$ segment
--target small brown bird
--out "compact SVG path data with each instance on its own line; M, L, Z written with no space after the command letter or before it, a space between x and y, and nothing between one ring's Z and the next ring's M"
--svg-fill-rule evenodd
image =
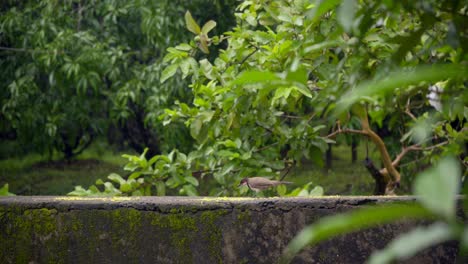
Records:
M253 177L249 178L243 178L240 183L239 186L243 186L247 185L250 189L256 192L266 189L270 187L279 185L284 184L292 184L292 182L281 181L266 179L268 178L258 177Z

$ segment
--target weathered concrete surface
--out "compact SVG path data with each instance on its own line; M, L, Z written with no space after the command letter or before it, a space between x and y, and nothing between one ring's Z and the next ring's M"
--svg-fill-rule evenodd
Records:
M223 198L154 197L118 198L35 197L0 197L0 263L275 263L286 245L305 225L325 216L377 203L411 201L412 197L340 197L318 198ZM415 223L405 221L340 237L307 249L294 259L293 263L363 263L373 250L382 248L396 236L411 229ZM458 252L456 243L447 243L425 251L404 263L454 263Z

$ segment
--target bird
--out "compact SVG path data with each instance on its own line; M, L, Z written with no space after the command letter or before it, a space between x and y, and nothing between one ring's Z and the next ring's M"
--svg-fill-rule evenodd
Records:
M270 187L279 185L284 184L292 184L292 182L273 180L272 180L262 177L252 177L250 178L243 178L240 182L239 186L243 186L247 185L250 189L256 192L266 189Z

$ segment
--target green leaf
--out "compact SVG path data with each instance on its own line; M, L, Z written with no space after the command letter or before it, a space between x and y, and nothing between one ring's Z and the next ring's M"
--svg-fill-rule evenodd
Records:
M200 115L199 117L195 118L192 122L190 126L190 133L193 138L197 139L199 136L201 129L203 125L203 121Z
M313 96L311 92L308 88L308 87L304 85L299 84L296 86L291 87L296 90L305 96L309 98L312 98Z
M428 210L417 204L396 204L392 205L384 205L360 209L347 213L330 216L322 218L315 223L305 228L297 235L293 239L288 245L281 259L280 263L287 263L301 250L308 245L312 245L324 240L330 239L339 235L346 234L354 231L372 227L402 219L427 219L433 216Z
M111 174L107 176L107 178L121 185L127 182L119 175L115 173L111 173Z
M163 83L168 79L174 75L177 71L177 69L179 66L179 64L172 64L164 69L162 73L160 82Z
M183 188L188 196L198 196L198 194L196 188L192 185L184 185Z
M97 179L95 183L97 185L103 185L104 183L105 182L101 179Z
M188 10L185 14L185 20L187 29L191 32L197 35L199 35L201 32L199 25L196 23L191 14Z
M137 171L135 172L134 172L131 174L130 175L128 178L130 180L135 179L141 176L142 174L142 172L141 171Z
M373 264L394 263L391 261L398 259L403 260L414 255L418 252L431 246L439 244L454 238L454 235L451 230L451 227L444 223L436 223L426 227L419 227L412 230L407 233L401 235L390 243L382 250L374 252L371 256L368 262L369 264Z
M265 82L279 80L281 79L274 73L270 72L265 72L253 70L254 71L245 71L240 74L239 75L232 83L234 85L239 85L251 83L261 82Z
M460 179L461 171L457 160L451 157L447 157L443 159L434 167L421 173L416 179L414 185L414 193L426 208L448 219L454 219L456 211L456 195L458 194L460 187Z
M130 184L128 183L124 183L120 185L120 191L125 192L130 192L132 188Z
M322 49L329 48L339 46L343 44L343 42L334 40L332 41L326 41L314 44L311 45L304 48L304 53L308 53L321 52L324 50Z
M86 190L81 186L75 186L75 190L73 191L68 193L67 195L74 196L86 196L91 194L92 193Z
M0 196L14 196L15 194L9 192L9 184L7 183L1 188L0 189Z
M180 63L180 68L182 72L182 78L184 79L188 76L190 68L190 64L189 60L185 59L187 60L182 60Z
M313 189L309 192L309 196L323 196L324 193L324 189L320 186L315 186L314 189Z
M198 180L195 177L191 176L186 176L185 179L186 181L195 186L198 186L199 184Z
M204 34L201 34L200 37L200 41L198 46L203 53L208 54L209 54L208 41L209 41L208 37Z
M216 79L216 74L215 76L216 71L213 69L213 65L206 59L202 59L204 60L200 60L200 66L202 70L204 75L209 79L212 80Z
M216 22L212 20L211 20L207 22L206 22L203 26L201 30L202 34L206 34L206 35L216 26Z
M316 4L317 6L309 11L307 15L307 16L312 18L310 22L308 27L315 25L318 21L320 21L321 17L333 9L337 6L343 1L340 0L322 0Z
M160 196L165 196L166 194L165 189L166 191L166 188L164 182L160 181L158 181L154 184L156 185L157 195Z
M376 79L364 82L355 89L343 95L341 99L337 103L336 114L339 114L347 109L357 101L362 99L367 96L387 94L397 88L405 88L411 85L417 85L423 82L428 82L433 83L447 79L467 79L468 66L453 64L438 64L436 65L422 65L411 68L404 68L385 75L386 77L382 79Z
M283 98L287 99L289 96L292 90L292 88L288 87L281 87L277 89L276 90L274 96L271 102L272 105L274 105L274 104L278 99Z
M192 48L193 47L186 43L182 43L178 45L175 48L175 49L185 51L190 51Z
M307 84L308 77L308 73L306 69L303 67L299 67L297 70L293 71L292 70L287 72L286 79L287 80L297 82L302 84L305 85Z
M347 1L343 1L337 12L337 18L339 22L345 30L347 32L351 32L353 27L353 24L355 20L355 16L357 9L357 4L356 0L345 0Z

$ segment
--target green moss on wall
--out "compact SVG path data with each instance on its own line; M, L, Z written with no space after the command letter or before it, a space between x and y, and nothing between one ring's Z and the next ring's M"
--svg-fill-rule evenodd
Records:
M223 241L222 232L222 227L218 223L221 221L220 218L229 213L227 210L211 210L209 211L205 211L202 213L200 218L201 224L204 228L204 233L203 231L202 236L207 243L207 248L209 253L213 260L219 263L223 263L222 252Z

